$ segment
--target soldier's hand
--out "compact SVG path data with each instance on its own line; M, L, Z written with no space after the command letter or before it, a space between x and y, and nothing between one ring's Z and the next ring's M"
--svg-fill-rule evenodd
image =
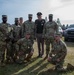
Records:
M57 59L57 62L60 62L60 59Z

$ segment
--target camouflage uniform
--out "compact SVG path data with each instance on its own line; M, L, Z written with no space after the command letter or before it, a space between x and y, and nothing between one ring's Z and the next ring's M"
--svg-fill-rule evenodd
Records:
M13 38L12 33L12 26L9 27L8 40L6 46L7 44L7 53L6 57L7 59L7 63L10 59L11 61L12 56L13 58L12 51L13 51L12 48L12 42Z
M22 26L23 24L23 17L20 17L19 20L19 25Z
M16 42L22 37L21 32L21 26L19 25L15 25L14 23L13 28L12 34L13 36L13 42L12 40L13 46L12 44L13 50L12 48L13 52L12 51L13 54L11 55L15 56L15 59L17 55L17 51L18 51L20 47L18 46Z
M56 42L56 40L53 44L53 47L51 52L50 55L51 60L50 61L51 63L56 65L56 69L59 69L63 67L64 60L67 53L67 48L65 44L61 39L59 42ZM57 59L61 59L60 60L58 63Z
M43 37L45 38L46 50L46 55L48 56L50 49L50 43L52 45L54 41L54 36L57 31L58 33L58 26L56 22L55 21L49 22L49 21L45 24L43 32Z
M4 34L0 31L0 63L4 61L4 55L6 47L6 43L4 39L5 39L5 38Z
M8 44L10 44L6 42L9 42L9 36L10 28L10 24L6 23L0 23L0 62L4 62L4 57L5 59L4 55L5 57L5 49L8 49ZM2 28L2 32L1 30Z
M31 21L28 20L24 22L22 28L22 36L24 37L27 32L30 32L31 36L31 38L30 38L32 42L33 45L34 41L34 34L35 36L34 29L34 23L35 22ZM32 14L29 14L29 17L32 17Z
M18 58L19 62L24 62L25 57L26 59L26 54L28 54L30 56L33 52L32 43L30 39L23 38L19 40L18 40L17 44L20 45L21 45L21 47L19 51L18 50L18 54L19 60ZM28 56L27 55L27 57L28 57Z

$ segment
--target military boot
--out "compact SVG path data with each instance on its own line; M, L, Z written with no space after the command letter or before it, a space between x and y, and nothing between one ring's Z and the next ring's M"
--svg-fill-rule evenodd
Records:
M74 70L74 66L69 63L68 62L67 69L69 71L73 71Z

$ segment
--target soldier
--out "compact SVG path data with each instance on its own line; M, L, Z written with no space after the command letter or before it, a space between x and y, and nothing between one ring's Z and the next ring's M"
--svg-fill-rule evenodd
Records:
M63 23L62 30L65 30L66 28L64 24Z
M0 23L0 60L1 66L4 65L4 61L5 57L4 58L5 54L5 49L7 52L8 46L8 41L10 40L9 35L9 31L10 33L11 28L10 24L7 23L7 15L2 15L2 23Z
M38 57L42 57L44 54L44 38L42 37L44 24L45 24L45 20L43 19L42 18L42 14L43 13L39 12L37 14L38 19L36 20L35 21L35 34L37 38L38 51Z
M22 26L23 22L23 17L20 17L19 20L19 25Z
M65 43L61 40L60 39L60 33L57 33L55 36L55 40L53 44L53 47L50 53L50 55L48 59L49 62L55 65L55 70L57 70L61 71L63 68L63 66L64 60L67 54L67 48Z
M13 38L14 38L12 42L13 44L13 52L12 53L14 54L12 54L15 62L17 57L17 52L20 47L17 45L17 41L22 37L21 32L21 26L19 24L18 18L15 18L15 24L12 25L13 29Z
M32 14L28 14L28 20L23 23L22 27L23 35L22 33L23 37L25 35L27 31L30 32L31 36L30 38L32 43L32 47L33 47L34 41L35 32L34 31L34 22L32 20Z
M45 39L46 49L46 55L44 59L45 60L48 56L50 49L50 43L52 45L54 41L54 36L56 32L57 34L58 30L58 26L56 22L54 21L53 20L53 14L49 14L49 21L45 24L44 28L43 33Z
M17 41L17 44L20 45L21 45L21 47L18 52L18 60L17 58L18 62L19 63L23 63L25 59L28 61L30 60L33 54L33 50L32 43L30 39L30 32L26 32L25 37L20 39L20 40ZM29 55L26 55L27 54Z
M12 49L13 43L12 44L13 38L13 32L12 34L13 29L11 25L9 29L10 29L10 30L8 34L8 35L6 43L7 47L6 59L6 63L8 63L12 61L13 59L13 54L12 56L13 49L12 51L13 47Z

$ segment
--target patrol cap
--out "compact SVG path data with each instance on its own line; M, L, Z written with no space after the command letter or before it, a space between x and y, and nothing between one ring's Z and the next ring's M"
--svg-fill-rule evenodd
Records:
M42 14L43 13L39 12L38 11L37 16L41 16Z
M15 21L19 20L17 19L19 18L15 18Z
M33 15L32 14L28 14L28 17L32 17Z
M51 16L52 18L53 14L49 14L49 18Z
M2 15L2 18L5 18L3 17L7 18L7 15Z
M27 30L26 35L30 35L31 34L29 30L28 32Z

